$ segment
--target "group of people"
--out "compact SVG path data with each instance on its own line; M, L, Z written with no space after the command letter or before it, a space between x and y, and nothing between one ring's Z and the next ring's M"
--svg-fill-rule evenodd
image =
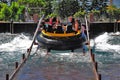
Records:
M59 18L57 17L55 17L43 20L41 26L46 32L50 32L55 33L53 32L58 33L62 33L66 32L67 33L76 32L80 29L81 25L79 20L74 18L71 16L69 17L68 18L68 22L66 23L61 22Z
M74 18L71 16L69 17L68 18L68 22L66 23L61 22L59 18L55 17L46 19L43 20L40 26L40 28L42 29L39 30L43 29L41 30L45 30L47 32L55 33L53 32L58 33L64 33L64 32L68 33L75 32L75 33L79 30L81 30L82 34L82 38L84 38L87 42L87 34L86 29L86 25L84 24L81 25L80 21L79 20ZM85 44L83 47L83 51L84 55L87 50L87 48ZM36 51L38 50L40 46L39 45Z

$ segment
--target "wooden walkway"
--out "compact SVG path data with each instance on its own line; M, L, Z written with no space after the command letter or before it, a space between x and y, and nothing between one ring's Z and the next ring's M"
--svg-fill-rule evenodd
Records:
M14 80L95 80L95 77L93 72L92 63L90 62L74 62L74 61L72 62L61 60L54 61L55 57L55 56L50 57L50 55L45 61L45 58L41 58L37 55L36 55L32 57L30 57L30 58L24 65L20 71L16 76ZM82 58L81 56L80 58Z

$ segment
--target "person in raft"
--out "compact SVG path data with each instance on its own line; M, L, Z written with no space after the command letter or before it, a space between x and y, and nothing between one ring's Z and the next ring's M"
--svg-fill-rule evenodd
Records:
M76 32L74 30L75 22L74 18L71 16L69 17L68 18L67 29L66 33Z

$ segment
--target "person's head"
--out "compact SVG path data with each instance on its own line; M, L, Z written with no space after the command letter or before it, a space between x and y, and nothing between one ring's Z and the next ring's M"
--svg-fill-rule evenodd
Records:
M86 25L84 24L81 25L85 27L83 28L86 28Z
M49 24L52 25L52 18L49 18Z
M57 18L55 17L53 17L52 22L56 22Z
M59 16L56 20L56 23L59 24L60 23L60 19Z
M75 22L78 22L78 19L75 19Z
M73 18L74 17L70 16L68 18L68 22L72 22Z
M52 22L52 18L49 18L49 22Z
M68 22L71 22L73 25L75 23L75 19L71 16L69 17L68 18Z
M49 21L48 17L46 20L45 18L45 22L49 22Z

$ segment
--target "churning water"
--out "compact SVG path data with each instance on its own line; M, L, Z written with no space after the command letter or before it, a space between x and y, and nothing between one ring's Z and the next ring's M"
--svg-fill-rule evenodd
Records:
M58 66L62 65L60 64L65 65L61 67L64 68L65 73L59 74L54 72L53 74L61 77L60 79L52 79L55 80L80 80L81 77L84 76L84 78L82 80L95 80L89 76L91 76L90 67L91 66L86 64L91 62L89 60L89 55L87 52L86 56L82 56L81 51L82 50L76 50L75 54L68 51L67 51L60 53L56 51L52 51L52 56L48 58L51 62L56 64L48 64L44 62L44 64L39 63L43 60L46 51L42 49L35 56L34 53L35 51L37 46L33 46L32 53L29 61L31 61L31 62L36 60L39 59L37 63L31 64L30 66L36 67L36 65L43 66L45 66L44 67L41 67L41 72L43 68L43 70L42 76L46 70L48 72L45 74L50 74L50 69L52 72L52 67L57 68L62 68ZM94 39L91 39L91 45L93 49L93 53L95 54L95 58L98 63L98 71L102 76L102 80L120 80L120 41L120 36L115 36L111 35L114 33L107 33L107 32L101 35L100 35ZM5 80L5 76L8 72L10 75L12 71L13 73L14 67L15 69L14 65L16 61L20 62L23 53L26 53L27 48L29 48L31 44L32 40L30 39L32 39L31 35L27 34L22 34L24 33L12 35L9 33L0 33L0 80ZM78 76L73 76L75 78L66 78L65 75L67 76L76 75ZM19 74L18 80L29 80L27 79L21 79L21 74ZM38 80L48 80L47 78L45 79L35 79ZM85 66L88 66L87 69L83 70ZM44 56L40 58L38 55L42 56ZM46 65L47 67L47 69L44 68ZM61 63L61 61L64 61L64 63ZM78 71L78 70L80 70L80 75ZM77 73L78 74L73 74L73 73ZM117 34L119 33L118 31ZM58 67L53 67L56 66ZM62 71L57 71L60 72ZM82 75L81 73L82 70ZM74 69L73 67L74 65ZM88 69L88 73L87 71ZM79 77L77 78L75 77ZM84 72L85 71L87 72ZM86 74L83 74L84 73ZM62 74L62 77L61 76Z

